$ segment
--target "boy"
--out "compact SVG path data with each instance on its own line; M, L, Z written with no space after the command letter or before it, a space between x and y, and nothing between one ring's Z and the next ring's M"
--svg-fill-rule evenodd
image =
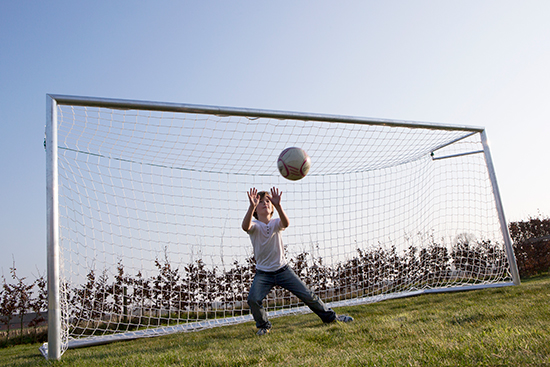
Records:
M258 330L257 335L264 335L270 332L272 325L267 318L267 314L262 305L263 300L273 287L278 285L292 292L326 323L338 321L345 322L353 321L352 317L344 315L337 315L333 310L329 308L303 283L289 266L285 258L281 232L289 226L289 220L281 205L282 192L273 186L270 196L266 191L258 192L254 187L247 193L250 205L242 223L242 229L249 234L253 247L256 264L256 273L248 297L248 302ZM272 218L275 209L277 211L279 218Z

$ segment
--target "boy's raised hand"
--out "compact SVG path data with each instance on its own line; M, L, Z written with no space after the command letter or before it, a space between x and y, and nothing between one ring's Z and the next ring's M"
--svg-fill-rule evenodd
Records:
M254 209L258 205L260 200L259 199L258 192L256 188L251 188L249 192L247 192L248 197L249 199L250 205L254 207Z
M258 192L256 188L251 188L249 192L247 192L250 204L242 223L242 229L246 232L247 232L251 229L252 225L252 218L257 206L260 202Z
M270 199L271 201L278 213L281 221L281 228L283 229L288 227L289 225L289 219L281 205L282 190L280 193L278 188L274 187L272 188L271 189L271 197Z
M282 193L282 190L280 193L278 188L273 187L272 189L271 187L271 196L270 200L274 206L276 206L280 205Z

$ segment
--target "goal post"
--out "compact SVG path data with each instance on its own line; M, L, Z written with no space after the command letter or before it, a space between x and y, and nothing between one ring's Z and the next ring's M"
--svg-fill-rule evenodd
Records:
M495 172L491 155L487 139L487 135L485 129L480 133L480 137L487 165L487 168L491 183L500 226L502 231L504 244L509 263L510 263L510 270L513 281L515 285L520 285L520 278L516 260L514 254L513 246L504 212Z
M46 155L46 177L47 207L47 276L48 282L47 286L48 296L48 348L47 359L59 359L62 351L61 338L61 324L60 293L59 284L60 280L59 267L59 224L58 179L58 168L57 161L58 157L57 144L57 104L55 100L48 96L47 101L46 137L45 141Z
M476 127L320 114L56 95L48 95L46 128L48 256L48 342L40 348L46 359L59 359L67 348L182 332L252 321L246 298L255 271L252 247L240 224L248 206L247 192L252 186L264 191L276 186L283 192L282 203L292 222L284 235L287 258L300 278L331 307L350 306L425 293L509 286L520 282L484 128ZM286 181L278 172L276 162L280 152L291 145L303 148L313 161L308 176L298 182ZM268 295L265 306L270 316L310 312L294 295L277 288Z

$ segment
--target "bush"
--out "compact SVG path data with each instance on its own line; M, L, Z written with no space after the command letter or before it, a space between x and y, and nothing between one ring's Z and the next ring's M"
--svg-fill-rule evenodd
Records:
M531 217L528 221L511 222L509 225L510 235L512 240L520 277L523 278L550 271L550 218L545 218L540 216L536 218Z
M255 266L252 258L247 259L245 264L234 263L230 270L208 269L200 259L180 269L172 267L165 252L164 261L156 259L155 264L159 275L145 278L140 272L134 276L126 273L122 261L118 263L114 280L110 281L106 269L98 274L93 269L88 273L86 283L70 289L68 297L71 315L76 320L83 318L104 325L105 329L130 330L136 327L136 317L148 319L151 324L162 324L168 322L164 314L154 314L152 310L161 309L177 313L196 314L196 320L202 319L209 313L216 317L215 303L224 307L222 313L234 312L234 316L247 313L248 309L230 311L231 305L244 304L254 273ZM359 289L367 289L374 294L386 292L390 289L399 291L402 284L426 283L430 286L455 281L458 275L465 279L471 275L492 277L493 265L507 261L504 252L488 241L477 242L462 238L450 250L433 242L428 248L421 249L412 246L405 253L399 253L394 249L373 248L367 251L358 249L355 257L331 267L323 263L323 259L304 252L289 260L296 272L312 290L319 293L323 299L330 301L339 300L358 295ZM1 276L0 295L0 324L6 325L6 330L0 333L0 347L21 343L43 341L48 333L44 315L47 308L47 285L45 276L39 274L38 279L30 283L24 278L18 276L14 265L10 269L11 283ZM510 223L509 227L519 271L522 278L550 271L550 218L539 217ZM17 330L11 329L12 322L18 315L20 321L30 311L35 316L27 325L20 322ZM283 295L285 291L276 289L277 299L289 299L290 295ZM137 316L132 314L132 309L141 309L145 314ZM77 331L81 325L72 325ZM112 313L120 316L113 320Z
M2 283L0 291L0 323L6 327L6 330L0 332L0 347L17 344L38 342L44 340L47 333L46 320L44 316L47 306L47 281L44 275L39 274L38 279L29 284L25 277L18 276L14 261L14 265L10 268L11 282L9 282L2 276ZM12 330L13 320L18 320L18 330ZM32 319L25 321L25 316L32 312ZM35 286L39 292L33 297Z

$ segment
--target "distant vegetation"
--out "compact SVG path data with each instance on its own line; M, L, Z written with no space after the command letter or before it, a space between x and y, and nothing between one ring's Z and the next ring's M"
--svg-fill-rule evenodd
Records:
M19 277L14 264L10 269L11 282L8 282L2 275L2 287L0 291L0 319L2 326L0 333L0 346L4 347L12 344L31 343L46 340L46 322L45 313L47 310L47 281L44 275L39 275L37 279L29 283L25 277ZM24 317L31 313L31 318Z
M509 224L510 236L513 242L516 259L520 275L523 279L540 273L549 271L550 267L550 218L544 218L540 216L536 218L531 218L525 221L513 222Z
M255 269L253 259L248 259L245 265L235 262L230 270L208 269L200 259L180 270L172 267L167 256L162 260L156 259L157 276L145 277L140 273L133 275L126 274L122 260L118 264L115 278L110 280L106 270L98 274L93 269L88 273L85 284L78 285L68 290L68 301L72 320L83 320L103 329L130 330L140 324L165 325L170 322L169 318L180 318L180 313L185 313L187 318L217 317L217 312L226 316L246 314L246 297ZM463 239L458 241L450 251L434 242L429 248L419 249L412 247L405 253L398 254L395 248L389 249L378 248L366 252L358 249L354 258L331 267L324 264L322 258L308 259L308 253L300 254L290 261L297 274L316 292L325 300L332 301L363 295L366 288L370 295L388 291L399 291L403 284L426 283L440 286L467 279L473 272L478 277L492 278L493 264L505 262L506 258L503 250L496 250L490 242L474 242ZM2 346L21 343L43 341L46 334L47 287L44 275L33 281L18 277L15 264L10 269L11 281L2 277L2 287L0 295L0 321L3 325L0 342ZM550 218L539 217L510 223L509 227L521 278L525 278L548 271L550 267ZM290 298L290 293L277 289L275 299L271 298L268 302ZM90 333L81 324L73 321L74 333ZM170 314L164 313L155 310L170 310ZM17 328L13 320L18 320ZM115 318L111 315L122 315Z

